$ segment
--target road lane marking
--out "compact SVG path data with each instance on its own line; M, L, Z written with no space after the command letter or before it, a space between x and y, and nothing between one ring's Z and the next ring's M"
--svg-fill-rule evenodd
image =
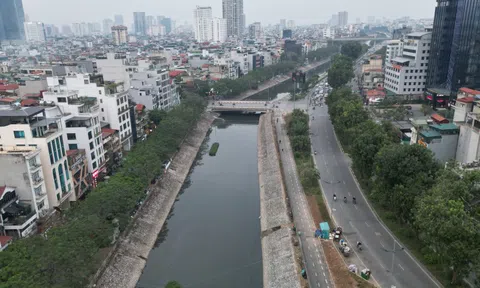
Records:
M325 272L322 272L324 277L326 277L326 276Z
M383 246L381 247L385 249L385 247L382 241L380 241L380 245Z
M325 283L328 284L327 278L326 280L325 278Z
M399 264L398 265L402 270L406 270Z
M354 206L357 211L358 209L358 208L355 204Z
M313 267L315 267L315 263L312 263Z
M377 236L381 236L381 233L377 232L375 232L376 237Z
M367 227L369 227L371 226L366 222L365 223Z
M315 271L315 276L318 277L318 275Z

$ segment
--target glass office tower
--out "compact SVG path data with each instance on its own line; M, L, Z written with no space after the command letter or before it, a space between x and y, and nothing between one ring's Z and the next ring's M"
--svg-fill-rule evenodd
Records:
M24 40L25 36L24 25L25 19L23 7L22 0L0 0L0 41L9 40Z
M444 88L454 93L461 87L480 88L480 34L477 32L480 31L480 0L437 0L430 53L429 66L427 78L427 88Z

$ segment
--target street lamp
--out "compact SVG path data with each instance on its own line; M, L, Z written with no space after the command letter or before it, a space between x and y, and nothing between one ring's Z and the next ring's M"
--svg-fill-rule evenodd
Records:
M394 265L395 255L397 251L403 251L404 249L404 247L400 247L400 249L398 250L396 250L396 242L394 238L393 241L393 250L388 250L384 248L382 249L386 252L391 252L392 254L392 262L390 271L387 268L387 272L390 272L393 274L394 269Z

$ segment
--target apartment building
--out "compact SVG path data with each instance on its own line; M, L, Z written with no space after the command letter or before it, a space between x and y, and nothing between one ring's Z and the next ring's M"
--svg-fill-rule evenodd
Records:
M457 95L456 105L452 106L455 110L454 119L455 124L460 127L460 131L456 155L456 161L463 164L467 164L475 162L480 159L480 91L467 88L460 88Z
M99 117L99 106L96 97L80 97L77 92L58 86L44 93L44 100L48 103L53 103L57 106L46 109L47 114L61 120L63 128L63 138L69 150L83 149L86 153L88 161L88 170L92 175L94 184L100 173L106 173L104 150L101 135L101 127Z
M26 40L30 42L45 42L46 40L46 35L44 23L40 22L25 22L24 25Z
M114 129L106 128L102 128L102 138L103 144L105 151L105 159L107 167L107 171L112 172L116 171L120 164L121 160L123 156L122 151L122 147L120 139L119 131Z
M130 116L128 110L128 91L124 91L124 85L120 83L104 83L103 75L77 74L73 73L64 77L51 77L47 79L49 87L53 88L57 87L73 91L77 91L79 97L91 97L96 98L99 106L99 116L100 121L108 123L111 128L120 131L121 139L124 150L129 151L133 145L132 130L130 124Z
M403 47L403 40L391 40L387 42L386 51L386 56L385 63L390 63L393 58L394 60L394 58L402 55Z
M69 205L69 200L74 201L72 180L69 172L66 154L65 144L62 132L62 122L57 118L49 118L44 107L22 107L0 106L0 143L1 147L32 147L40 150L39 155L34 162L27 164L29 165L40 164L43 175L37 170L32 175L35 195L42 195L43 191L39 186L44 187L47 194L48 201L45 199L42 203L42 198L38 199L36 211L40 211L51 207L64 207ZM17 183L8 184L19 187L19 191L27 191L27 188ZM2 164L0 169L4 169L9 170L13 168ZM1 176L7 178L6 170ZM12 150L16 148L8 148Z
M197 6L194 12L194 18L195 38L197 42L201 42L210 41L213 39L213 29L212 22L213 24L212 11L212 7L205 7Z
M402 55L394 58L389 62L386 63L385 74L385 88L391 92L398 95L423 94L425 90L427 71L428 73L428 64L430 52L431 32L416 32L405 35L405 39L403 44Z
M28 236L36 232L36 221L47 214L50 210L40 157L40 149L33 146L14 146L6 147L2 146L0 152L0 169L1 181L7 185L0 187L0 234L10 236L14 238L20 238Z
M170 79L169 72L166 68L160 68L157 70L151 70L133 73L131 79L131 87L129 91L130 98L137 104L143 104L147 110L159 109L164 110L169 110L180 103L180 99L177 91L175 82Z

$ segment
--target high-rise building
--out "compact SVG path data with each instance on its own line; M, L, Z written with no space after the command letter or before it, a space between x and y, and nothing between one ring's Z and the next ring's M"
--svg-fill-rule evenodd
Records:
M110 34L111 32L111 30L114 25L114 21L110 19L104 19L103 24L103 34Z
M198 42L202 42L209 41L213 39L212 22L212 11L211 7L205 7L197 6L194 12L195 37ZM228 28L228 22L227 24L227 30Z
M338 12L338 25L342 27L346 26L348 23L348 12L346 11L340 11L342 12Z
M72 28L68 25L63 25L62 28L61 33L64 35L69 36L73 34L72 32Z
M146 17L146 26L147 32L149 28L155 25L157 25L156 17L149 15L147 16Z
M332 16L329 24L331 25L329 26L336 26L340 23L339 22L338 14L333 14Z
M280 19L280 27L279 27L281 31L286 28L286 19Z
M213 41L222 43L226 41L228 37L227 32L227 23L226 19L220 18L213 18L212 23Z
M259 39L263 38L262 31L261 23L259 22L255 22L249 26L249 38L252 39Z
M167 34L172 32L172 22L171 18L163 17L163 18L160 23L157 24L161 25L160 24L164 26L166 31L165 31Z
M112 35L115 45L120 45L124 44L128 42L128 31L126 26L118 25L120 26L115 26L111 27L111 31Z
M444 88L448 90L452 93L457 91L461 87L475 88L480 87L480 49L478 33L480 30L480 24L478 20L478 16L480 12L480 2L468 0L437 0L437 4L434 21L431 46L424 48L430 52L429 71L427 79L427 88Z
M25 20L25 16L23 8L22 0L0 0L0 41L5 40L24 40L25 38L24 24Z
M45 42L46 40L46 33L44 23L40 22L25 22L24 25L26 40L30 42Z
M227 32L228 36L235 36L239 37L243 34L245 27L245 16L243 10L243 0L223 0L222 2L223 18L227 20Z
M118 15L114 15L114 25L118 26L119 25L124 25L123 15L122 15L116 14Z
M286 27L289 29L291 29L295 28L295 21L293 20L288 20L287 23Z
M134 19L134 23L135 33L138 35L146 35L147 30L146 23L146 19L145 12L135 12L133 13Z
M423 95L425 89L427 72L429 68L428 65L429 50L432 34L431 32L415 32L405 36L403 43L397 43L398 45L402 45L401 52L401 56L394 57L390 61L385 63L385 88L395 94L404 95ZM393 53L391 48L389 52Z

